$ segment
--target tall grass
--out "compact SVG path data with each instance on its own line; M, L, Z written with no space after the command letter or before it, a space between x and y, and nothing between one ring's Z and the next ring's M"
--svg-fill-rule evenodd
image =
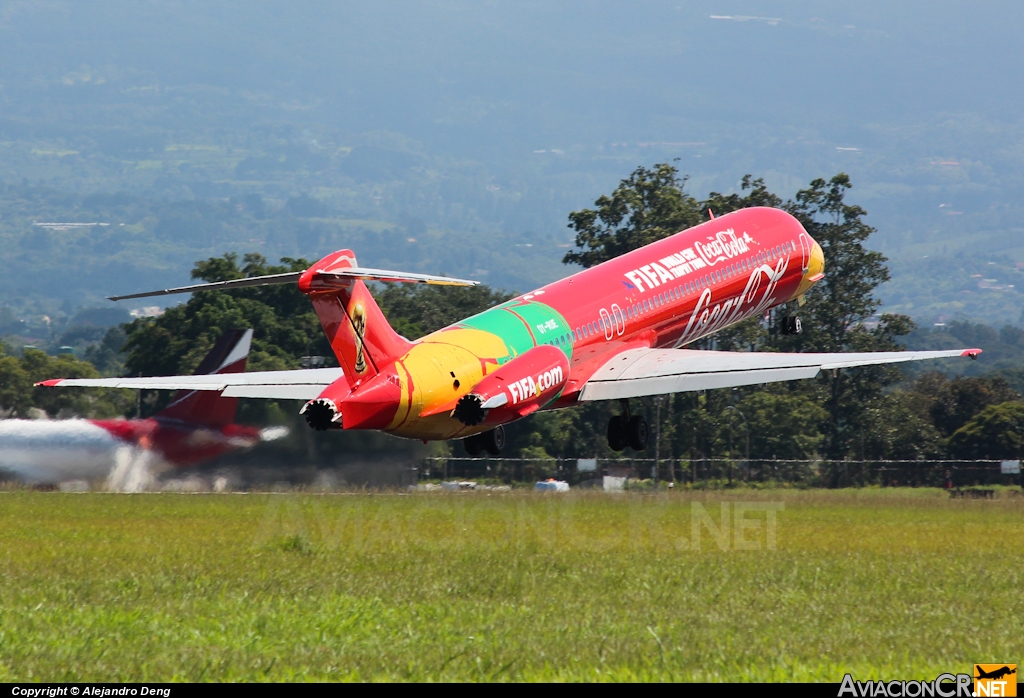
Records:
M860 490L681 494L646 496L498 494L348 495L105 495L15 491L0 493L0 681L302 680L373 679L444 680L839 680L847 670L857 678L931 678L943 671L966 672L975 661L1014 662L1022 658L1019 618L1024 617L1019 541L1024 530L1024 498L950 502L941 492ZM768 536L769 512L777 518L774 550ZM748 521L738 540L736 517Z

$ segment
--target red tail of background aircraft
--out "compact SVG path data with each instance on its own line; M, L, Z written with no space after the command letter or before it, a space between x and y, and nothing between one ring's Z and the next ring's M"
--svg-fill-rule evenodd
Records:
M594 400L619 400L623 411L607 425L610 448L643 450L649 433L645 417L631 412L629 398L815 377L822 370L958 356L976 356L981 350L848 353L741 353L691 350L683 348L719 330L798 299L824 277L823 251L793 216L773 208L749 208L725 215L554 282L410 343L395 333L374 301L364 281L476 285L471 281L358 267L353 251L343 250L325 257L305 271L198 285L111 298L130 298L293 282L310 298L342 368L240 374L236 376L50 380L43 385L171 388L216 391L225 396L304 400L301 412L313 429L375 429L418 440L463 439L468 454L499 453L504 443L503 425L542 409L556 409ZM783 321L785 331L799 331L795 316Z
M216 392L184 389L178 392L169 406L148 419L120 420L0 420L0 468L32 483L55 483L75 479L89 480L108 476L118 462L144 452L152 456L153 466L187 467L237 448L250 447L261 440L261 430L234 424L238 398L222 397ZM243 374L249 353L253 330L229 330L221 336L196 370L194 377L205 378Z

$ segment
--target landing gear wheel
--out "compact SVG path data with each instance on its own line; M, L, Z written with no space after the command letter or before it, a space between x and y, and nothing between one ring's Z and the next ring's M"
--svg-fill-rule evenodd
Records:
M793 316L789 316L782 318L781 326L783 335L798 335L802 333L802 323L799 317Z
M463 439L463 445L468 456L473 457L479 456L483 449L484 445L479 435L477 434Z
M642 416L634 416L629 420L627 433L629 446L636 451L642 451L646 447L649 435L649 428L646 419Z
M627 438L626 429L627 423L625 418L621 415L615 415L609 420L607 432L608 445L611 450L617 452L623 451L627 444Z
M494 456L499 456L505 445L505 435L503 427L499 425L494 429L488 432L481 434L477 437L482 441L484 447L489 455Z

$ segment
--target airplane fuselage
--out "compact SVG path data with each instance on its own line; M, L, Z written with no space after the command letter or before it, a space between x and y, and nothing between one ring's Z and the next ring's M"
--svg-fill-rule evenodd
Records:
M777 209L754 208L735 212L679 233L523 295L426 336L375 374L330 386L321 394L339 404L344 429L379 429L404 437L423 439L463 438L540 410L574 405L585 382L612 357L630 347L683 347L728 326L763 313L806 292L823 274L823 251L793 216ZM495 405L482 421L471 426L452 416L460 398L493 374L488 403ZM525 353L546 345L558 351L533 352L527 360Z

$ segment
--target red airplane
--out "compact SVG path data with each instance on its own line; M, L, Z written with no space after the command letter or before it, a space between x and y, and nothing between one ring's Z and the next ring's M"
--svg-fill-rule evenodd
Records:
M260 441L281 436L280 429L264 430L234 424L237 398L223 397L214 392L186 390L176 396L169 406L150 418L129 420L0 420L0 468L30 483L55 483L75 479L91 479L110 476L118 463L144 452L152 455L150 465L184 467L212 458L234 448L249 447ZM223 334L198 367L193 377L202 378L243 375L249 352L253 330L229 330Z
M305 271L204 284L110 298L117 299L294 282L310 298L342 368L189 377L49 380L43 385L214 390L225 396L305 400L300 411L313 429L372 429L423 440L463 439L468 454L499 454L505 442L503 426L541 409L556 409L596 400L620 400L623 410L607 425L610 448L643 450L649 437L646 419L630 412L628 398L808 378L823 370L957 356L976 356L981 350L851 353L741 353L691 350L682 348L716 331L800 297L824 276L823 250L791 215L773 208L751 208L724 215L525 294L412 342L393 331L363 281L472 285L478 282L358 267L353 251L344 250L328 255ZM795 318L785 327L797 331Z

